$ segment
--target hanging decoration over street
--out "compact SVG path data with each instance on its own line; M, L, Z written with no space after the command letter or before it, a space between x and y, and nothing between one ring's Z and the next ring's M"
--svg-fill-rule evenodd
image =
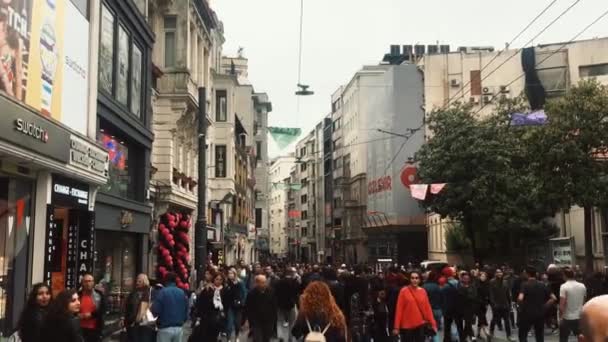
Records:
M511 126L531 126L542 125L546 124L547 120L547 116L544 110L539 110L528 113L515 113L511 114Z
M273 184L272 182L272 187L278 189L289 189L293 190L298 191L302 189L302 184L300 183L288 183L274 182Z
M434 183L432 184L410 184L409 189L410 187L411 196L415 199L421 200L425 200L428 192L430 191L431 194L436 195L440 193L445 187L448 183Z
M273 139L280 149L284 149L292 143L296 141L296 140L301 134L301 128L272 127L268 127L268 131Z
M411 194L414 199L423 200L425 201L429 186L428 184L411 184L410 186Z
M176 284L179 288L186 290L190 289L189 283L190 277L190 249L189 247L190 241L188 232L191 227L191 215L168 212L160 217L160 221L158 227L158 257L157 274L161 280L170 272L176 273L178 277Z
M431 184L430 186L430 190L431 194L435 194L435 195L441 192L442 190L446 185L446 183L438 183L436 184Z

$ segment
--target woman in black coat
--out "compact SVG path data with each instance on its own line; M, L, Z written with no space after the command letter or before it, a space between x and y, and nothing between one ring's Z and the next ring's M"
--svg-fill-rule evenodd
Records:
M201 341L217 341L219 334L225 327L225 314L224 301L222 297L224 279L222 273L217 273L213 275L213 282L211 286L206 286L200 293L197 298L196 305L196 311L199 318L200 318L201 330L197 335L202 337Z
M80 303L78 295L75 290L65 290L59 294L49 307L47 317L43 325L40 336L46 341L77 342L83 342L83 339L79 323L78 314L80 310Z
M22 342L37 342L41 341L40 337L40 333L47 314L48 308L51 302L51 294L50 289L46 284L38 283L33 286L33 288L28 297L26 306L21 315L18 325L18 333Z

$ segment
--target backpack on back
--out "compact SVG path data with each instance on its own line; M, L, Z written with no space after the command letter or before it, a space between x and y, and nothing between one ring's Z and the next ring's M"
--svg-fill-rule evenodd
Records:
M308 325L309 333L304 337L304 342L326 342L325 334L329 328L331 324L329 322L327 325L323 330L324 331L313 331L313 330L308 319L306 319L307 327Z

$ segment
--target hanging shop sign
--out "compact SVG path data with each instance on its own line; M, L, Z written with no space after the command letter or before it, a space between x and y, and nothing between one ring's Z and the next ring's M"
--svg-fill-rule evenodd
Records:
M89 202L89 185L66 178L54 175L53 177L52 190L52 204L59 205L75 208L80 208L87 209Z
M109 171L109 155L107 151L96 145L73 135L70 138L70 157L69 164L84 170L94 173L99 176L108 177Z

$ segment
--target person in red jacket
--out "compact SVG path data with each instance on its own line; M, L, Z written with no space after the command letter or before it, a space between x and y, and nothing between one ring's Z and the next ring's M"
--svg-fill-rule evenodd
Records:
M425 341L425 326L430 324L436 333L437 329L437 324L434 318L431 306L426 292L423 288L419 286L421 282L421 275L417 272L412 272L410 276L410 285L401 289L395 310L395 318L393 335L401 334L401 342L421 342Z

